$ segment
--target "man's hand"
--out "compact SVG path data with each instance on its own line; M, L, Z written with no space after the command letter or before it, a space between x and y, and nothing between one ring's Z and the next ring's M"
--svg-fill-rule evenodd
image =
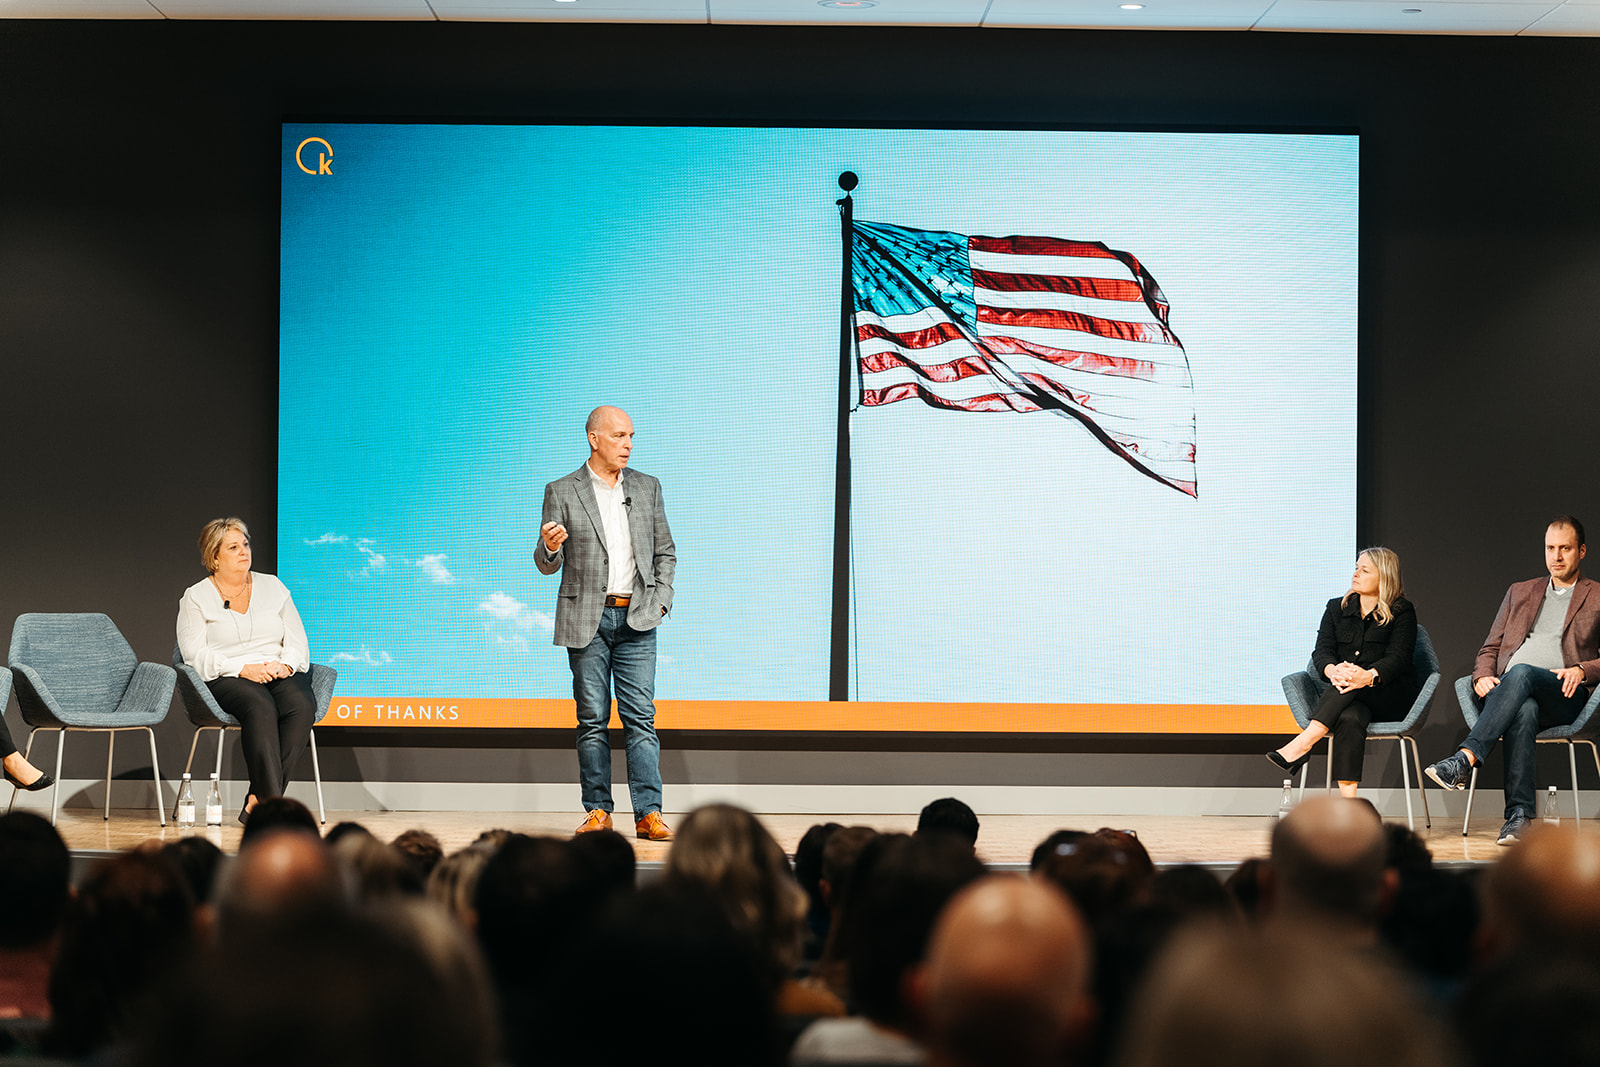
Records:
M1580 665L1561 669L1552 669L1552 673L1562 680L1562 690L1563 696L1570 698L1574 695L1584 679L1584 670Z
M544 524L541 528L541 535L547 552L552 555L558 551L568 536L568 531L564 526L556 522L552 521Z
M1475 680L1473 687L1475 694L1481 699L1485 698L1490 691L1499 684L1499 678L1495 676L1485 676Z

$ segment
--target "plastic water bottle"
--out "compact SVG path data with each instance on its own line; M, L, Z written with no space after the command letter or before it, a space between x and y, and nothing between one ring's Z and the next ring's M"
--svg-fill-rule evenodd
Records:
M222 804L218 776L214 771L210 776L210 783L206 806L206 825L220 827L222 822Z
M182 782L177 800L176 813L176 824L180 829L192 830L195 824L196 806L190 773L185 772L182 777Z
M1552 784L1548 789L1542 804L1541 817L1544 824L1551 826L1558 826L1561 820L1558 805L1558 787Z
M1286 817L1293 807L1292 788L1292 779L1285 779L1283 782L1283 790L1277 817L1281 820Z

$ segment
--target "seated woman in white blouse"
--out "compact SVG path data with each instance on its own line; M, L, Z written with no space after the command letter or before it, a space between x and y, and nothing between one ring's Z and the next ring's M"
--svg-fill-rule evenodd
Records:
M177 639L184 661L197 670L220 706L242 725L242 745L250 778L250 792L239 821L244 822L259 800L283 794L293 763L305 747L313 725L316 705L309 678L309 647L305 630L286 586L273 575L252 573L248 530L239 518L212 519L203 529L199 539L200 555L211 576L188 588L181 599L177 623Z

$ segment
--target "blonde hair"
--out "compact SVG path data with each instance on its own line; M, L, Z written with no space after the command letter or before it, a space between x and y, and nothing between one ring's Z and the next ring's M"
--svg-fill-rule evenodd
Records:
M1378 589L1375 615L1380 624L1386 625L1393 620L1392 603L1404 594L1402 572L1397 554L1386 547L1374 546L1362 550L1357 557L1365 556L1371 561L1378 574ZM1347 604L1351 596L1356 595L1353 586L1340 601Z
M751 812L729 804L710 804L692 811L680 826L666 861L665 875L668 880L700 886L716 902L738 932L757 953L760 964L775 988L788 976L799 959L808 898L794 878L782 848Z
M237 529L248 539L249 535L248 530L243 520L236 517L224 517L211 520L204 526L198 539L198 545L203 567L211 573L215 573L217 560L224 538L229 530Z

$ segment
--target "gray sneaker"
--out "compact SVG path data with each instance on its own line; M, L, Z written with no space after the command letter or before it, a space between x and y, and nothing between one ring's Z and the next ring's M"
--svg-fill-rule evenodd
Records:
M1518 810L1505 822L1496 841L1497 845L1506 846L1516 842L1525 835L1529 824L1529 819L1522 811Z
M1470 776L1472 767L1465 754L1460 751L1425 768L1424 773L1443 789L1463 790L1467 780Z

